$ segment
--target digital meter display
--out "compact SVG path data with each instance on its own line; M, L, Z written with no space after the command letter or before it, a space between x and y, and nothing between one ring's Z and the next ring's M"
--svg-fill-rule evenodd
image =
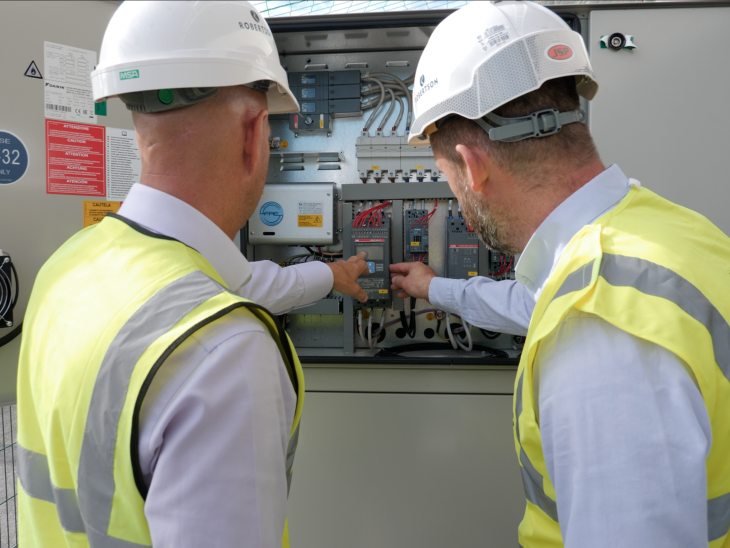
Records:
M357 253L365 252L367 255L366 259L371 261L376 260L380 261L384 259L384 246L374 245L368 245L364 246L358 245L356 247Z

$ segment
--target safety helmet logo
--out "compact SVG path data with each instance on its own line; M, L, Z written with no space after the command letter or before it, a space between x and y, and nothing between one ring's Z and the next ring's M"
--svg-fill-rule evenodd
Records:
M569 59L573 56L573 50L568 46L564 44L557 44L549 47L546 53L549 58L554 60L561 61Z
M260 18L258 14L255 10L251 10L251 14L255 22L259 23L260 22Z

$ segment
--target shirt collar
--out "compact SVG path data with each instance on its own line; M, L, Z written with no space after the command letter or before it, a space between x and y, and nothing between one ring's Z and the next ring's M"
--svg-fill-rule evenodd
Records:
M231 291L237 291L251 279L252 267L233 242L217 225L197 209L183 201L162 191L138 183L133 185L118 213L149 230L175 239L198 251L212 266Z
M632 185L639 186L638 181L628 179L615 163L570 196L554 210L548 216L540 225L529 241L516 266L516 280L534 293L537 299L563 251L576 233L614 207L625 197Z

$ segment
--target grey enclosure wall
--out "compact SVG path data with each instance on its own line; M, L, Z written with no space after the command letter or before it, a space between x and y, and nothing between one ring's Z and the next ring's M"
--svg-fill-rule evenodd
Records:
M46 194L46 180L44 94L44 80L23 76L32 60L44 72L44 40L99 52L104 30L117 5L111 2L61 1L36 2L10 1L0 3L0 19L3 23L3 30L0 34L0 48L4 53L0 58L0 72L3 84L0 105L0 130L7 130L19 136L28 149L30 159L28 171L23 178L14 184L0 185L0 248L10 254L20 276L21 289L16 314L17 321L23 318L33 282L41 266L61 244L83 227L82 201L94 199L89 197ZM20 337L0 349L0 404L15 401L16 371ZM108 116L98 116L96 124L116 128L133 129L131 117L119 100L108 102ZM9 330L1 330L1 337Z
M728 169L728 153L730 149L730 110L726 107L730 76L730 64L727 59L727 32L730 27L730 7L686 9L654 9L592 11L590 15L590 41L591 59L600 89L590 108L590 126L605 165L617 163L627 175L672 201L702 213L726 233L730 235L730 175ZM615 32L633 35L637 49L616 51L598 48L600 37Z

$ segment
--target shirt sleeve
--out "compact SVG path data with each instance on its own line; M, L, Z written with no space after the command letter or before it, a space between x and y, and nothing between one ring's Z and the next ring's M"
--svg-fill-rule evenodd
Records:
M293 309L309 305L327 296L333 288L334 279L331 269L324 263L316 261L284 268L270 261L256 261L251 263L252 269L252 275L250 281L239 290L239 294L243 297L257 303L275 314L283 314Z
M457 280L437 277L432 279L429 289L429 300L432 305L445 311L459 315L470 324L487 330L516 335L526 335L535 304L534 294L515 280L496 281L485 277L475 277L468 280Z
M561 531L566 548L614 548L620 546L640 546L644 548L707 548L707 482L705 461L711 446L710 422L702 397L685 362L664 348L624 332L595 316L573 311L541 345L536 364L540 429L547 469L555 490Z
M249 319L248 323L217 326L193 340L189 339L169 357L155 378L145 400L140 418L139 454L142 471L149 488L144 510L155 548L181 548L207 546L258 548L281 546L286 510L287 490L285 459L296 403L296 396L276 345L264 328Z

